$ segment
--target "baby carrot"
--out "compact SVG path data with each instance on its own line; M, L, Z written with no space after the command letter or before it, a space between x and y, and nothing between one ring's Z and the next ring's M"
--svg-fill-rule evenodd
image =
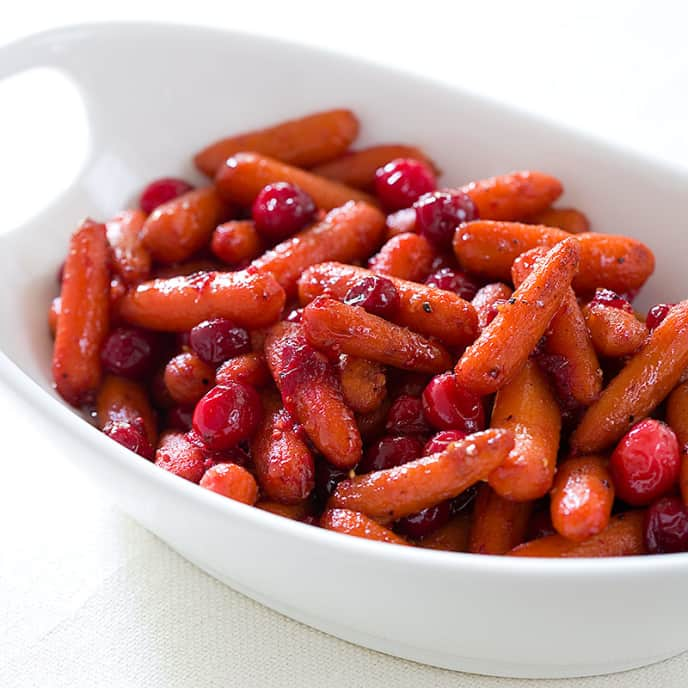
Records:
M375 541L401 545L409 545L406 540L362 513L345 509L334 508L326 510L321 517L320 526L324 529Z
M688 504L688 382L683 382L675 388L667 400L666 415L666 420L677 436L681 453L680 487L682 496L684 503Z
M112 264L114 271L128 284L135 284L149 278L151 270L151 255L142 240L142 229L146 220L146 215L140 210L127 210L120 213L106 223L106 230L108 242L111 248Z
M478 316L479 325L481 330L495 317L498 311L498 307L504 303L512 296L513 290L507 285L500 282L486 284L478 290L471 302L475 309Z
M627 356L636 352L641 347L648 335L647 327L632 313L602 303L592 302L584 307L583 312L588 330L595 350L602 356L611 358Z
M355 413L366 414L372 412L381 405L386 395L386 380L384 366L374 361L344 354L339 357L339 373L343 396L346 403Z
M139 383L129 379L112 375L106 375L98 392L96 402L97 423L99 428L103 429L108 423L123 422L134 424L140 421L143 425L148 439L153 447L157 445L157 425L156 418L145 388Z
M579 210L572 208L556 208L550 207L534 215L527 218L528 223L558 228L573 234L578 234L590 231L590 224L588 218Z
M412 233L408 233L395 236L387 241L376 255L369 260L369 268L375 273L395 277L406 280L418 282L423 281L431 271L433 260L436 254L432 246L425 237Z

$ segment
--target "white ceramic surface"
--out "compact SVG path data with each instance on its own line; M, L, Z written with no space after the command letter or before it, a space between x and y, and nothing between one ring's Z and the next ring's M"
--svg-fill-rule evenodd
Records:
M55 397L49 382L50 343L45 324L46 305L55 290L54 273L64 255L68 235L83 215L105 218L127 203L148 179L167 173L192 176L189 154L217 136L316 109L351 106L363 121L362 141L408 141L422 145L442 165L447 181L458 182L517 168L537 167L562 177L568 190L564 200L587 210L596 228L629 233L650 243L661 266L639 302L677 299L686 293L681 245L688 206L688 177L678 172L441 85L343 57L271 40L200 29L167 26L109 25L75 27L43 34L0 49L0 79L36 67L55 67L67 77L83 101L88 144L74 180L51 204L0 239L0 377L30 407L40 431L69 447L74 461L109 492L122 509L206 571L266 605L334 635L377 650L442 667L504 676L559 677L611 672L655 662L688 648L688 598L685 594L688 555L585 561L518 560L407 549L344 537L273 516L220 497L155 468L104 437Z

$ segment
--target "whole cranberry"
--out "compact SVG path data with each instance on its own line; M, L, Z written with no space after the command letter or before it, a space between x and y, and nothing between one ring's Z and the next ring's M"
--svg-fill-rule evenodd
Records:
M230 358L250 352L251 348L249 335L247 331L226 318L216 318L199 323L191 330L189 336L189 344L193 352L206 363L216 365L221 363Z
M251 437L259 423L262 413L260 398L254 389L242 383L228 383L222 386L216 386L200 399L195 408L192 421L194 430L209 448L215 450L228 449Z
M623 296L609 289L602 288L598 288L591 302L592 304L596 303L623 310L630 313L633 313L633 309L631 303Z
M356 470L358 474L387 469L404 464L423 456L423 442L414 435L400 435L396 436L386 435L368 447Z
M158 349L158 338L155 333L137 328L129 327L118 327L113 330L106 339L101 352L102 364L105 370L116 375L133 378L139 378L148 374L156 360Z
M425 509L415 514L410 515L399 520L396 524L396 529L403 534L415 539L420 539L426 536L446 523L452 515L451 500L447 500L436 505Z
M274 241L279 241L297 232L313 219L316 209L315 204L310 196L294 184L283 182L278 182L266 186L260 191L252 206L252 215L256 229L263 236Z
M375 173L375 190L378 197L387 210L392 211L408 208L422 195L436 189L436 179L432 170L427 164L420 161L408 158L398 158L377 169Z
M461 430L469 434L484 429L485 425L485 414L482 399L473 393L458 385L454 373L444 373L433 378L424 390L422 398L425 417L432 426L438 429L449 430L456 429Z
M423 411L423 404L420 398L408 395L400 395L393 403L388 412L385 428L388 433L393 434L423 434L428 433L430 429L426 421Z
M676 304L664 303L653 305L649 310L646 319L646 325L649 331L651 332L657 328L666 317L671 309Z
M661 498L649 507L646 513L644 534L646 546L651 554L684 552L688 551L688 509L680 498L672 496Z
M455 293L465 300L472 300L478 291L479 285L465 273L460 271L449 268L442 268L429 276L425 281L426 285L432 287Z
M466 437L466 433L460 430L442 430L431 437L426 444L423 451L424 455L428 455L440 452L445 450L450 443L461 440Z
M140 198L139 204L141 209L148 214L152 213L157 207L174 199L194 189L194 187L184 180L170 177L157 179L146 186Z
M456 229L460 224L474 220L478 218L478 211L472 199L462 191L454 190L449 191L445 190L426 194L418 199L414 205L416 212L416 226L418 232L439 248L446 249L450 247Z
M137 418L135 422L121 421L109 422L104 426L103 431L107 436L139 455L147 459L153 461L155 454L155 449L151 444L147 437L142 419Z
M636 424L620 441L612 453L610 460L610 469L617 496L629 504L636 506L646 505L667 493L678 480L680 468L679 444L675 434L668 425L653 419L646 419Z
M358 279L349 289L344 298L344 303L362 307L368 312L384 318L392 317L398 309L400 304L400 298L398 290L392 281L385 277L377 275L370 275Z

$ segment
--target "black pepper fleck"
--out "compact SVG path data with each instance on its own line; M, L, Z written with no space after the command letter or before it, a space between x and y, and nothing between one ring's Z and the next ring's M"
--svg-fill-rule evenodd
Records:
M424 302L422 306L424 311L427 313L431 313L432 312L432 308L430 303L428 302Z
M516 299L515 297L511 297L508 299L508 303L512 305L516 303Z
M618 257L617 259L617 263L619 264L623 264L625 262L625 258L623 257Z

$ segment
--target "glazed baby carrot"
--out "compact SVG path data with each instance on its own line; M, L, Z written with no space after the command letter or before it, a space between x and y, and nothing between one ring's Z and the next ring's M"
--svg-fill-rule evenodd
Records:
M666 415L666 419L671 428L675 432L679 443L681 454L680 488L684 503L688 504L688 382L683 382L676 387L667 400Z
M320 526L325 529L353 536L376 541L402 545L410 544L403 538L362 513L345 509L327 509L322 515L320 521Z
M259 192L267 185L279 182L287 182L295 185L307 193L318 208L329 210L339 207L350 201L362 201L374 206L378 203L368 194L284 163L272 158L252 152L242 152L234 155L225 161L216 174L215 184L220 194L226 201L241 206L251 206Z
M395 322L425 336L434 337L451 346L464 346L474 340L478 332L477 316L472 305L454 293L429 287L416 283L390 277L400 296L400 306L394 318ZM298 284L300 302L305 305L321 294L326 294L338 299L344 299L349 289L362 279L373 275L370 271L355 266L332 262L316 265L303 272Z
M425 548L443 551L460 552L464 552L468 551L468 546L469 534L471 526L471 518L469 514L465 513L460 513L453 517L445 524L434 531L425 537L419 542L419 546Z
M271 330L265 342L265 356L273 377L282 395L284 406L303 427L314 444L330 463L342 469L352 468L360 459L362 444L352 411L344 403L336 372L324 355L317 351L307 342L303 328L300 324L283 321Z
M244 468L236 464L223 462L213 465L206 470L199 482L200 486L229 498L251 506L257 501L258 493L258 487L252 474Z
M559 444L561 424L561 414L558 403L549 386L547 378L534 361L528 360L513 380L501 388L496 395L491 420L491 427L510 430L514 436L514 446L506 460L488 476L488 480L491 487L502 497L517 501L528 501L544 496L552 486Z
M607 468L607 461L603 456L589 455L582 457L573 457L558 466L551 494L550 510L552 523L559 534L574 542L581 542L603 531L608 526L614 499L614 489L610 473Z
M233 220L220 225L213 232L210 245L213 253L218 259L230 265L235 265L258 258L262 251L262 242L252 220Z
M256 328L271 324L278 319L285 302L285 293L272 275L249 270L228 273L210 272L155 280L141 284L129 291L119 303L118 315L126 322L153 330L172 331L187 331L202 321L217 317L224 317L234 321L240 326Z
M556 208L550 207L541 212L527 218L528 223L558 228L573 234L578 234L590 231L590 224L588 218L579 210L572 208Z
M253 387L260 388L265 386L271 381L270 372L268 368L263 355L256 353L246 353L229 359L220 365L216 372L216 384L223 385L229 382L241 382Z
M562 364L558 368L557 382L565 396L584 406L591 404L599 395L602 385L602 373L584 317L573 290L569 288L560 308L553 317L547 330L543 346L543 352ZM514 284L518 287L528 275L537 261L543 259L548 251L541 247L522 254L513 264L512 273Z
M513 291L508 285L500 282L486 284L478 290L471 302L477 313L479 324L481 331L496 316L499 306L504 304L512 295Z
M503 554L520 544L524 541L532 506L532 502L517 502L500 497L488 484L483 483L479 487L473 513L472 523L470 531L468 551L479 554Z
M441 452L415 460L393 468L377 471L345 480L339 483L329 502L329 507L357 510L384 524L417 512L457 495L486 476L504 461L513 446L513 436L509 431L492 429L470 435L465 439L451 443Z
M601 303L593 301L584 307L583 312L594 348L601 356L610 357L620 357L633 354L641 347L648 335L647 327L631 312Z
M57 329L57 325L59 317L61 306L61 299L59 296L52 299L49 309L48 314L48 324L51 335L55 337Z
M343 261L356 261L366 257L380 245L384 226L384 215L377 209L363 203L347 203L342 207L331 211L322 221L284 241L253 262L253 266L261 273L270 272L289 295L293 294L301 273L310 266L326 261L334 260Z
M112 264L113 270L128 284L135 284L149 278L151 270L151 255L142 240L142 229L147 217L141 210L127 210L118 214L106 223L106 230L108 242L111 248Z
M563 188L560 181L549 175L535 171L520 171L470 183L460 189L469 195L478 209L478 217L487 220L498 220L515 221L544 210L561 195Z
M255 505L259 509L293 520L300 521L311 515L312 508L309 502L303 501L296 504L285 504L271 500L261 498Z
M440 373L451 367L452 359L449 353L441 346L406 328L393 324L382 318L367 312L362 307L348 305L324 296L319 296L304 309L302 317L306 336L310 344L331 354L344 353L399 368L426 373Z
M366 414L372 412L381 405L386 395L386 380L384 366L374 361L344 354L339 357L338 367L343 397L348 406L356 413Z
M429 274L432 268L432 264L436 254L432 246L425 237L412 233L405 233L396 236L388 240L382 247L378 253L369 260L369 267L372 272L411 281L419 282L424 280Z
M147 393L144 387L139 383L129 379L107 374L97 394L96 406L98 428L102 429L109 423L121 422L134 424L141 421L149 442L154 447L157 443L157 422Z
M212 177L228 157L242 151L253 151L276 158L286 163L301 167L309 167L335 159L346 151L358 134L359 125L356 116L349 110L342 109L316 113L297 119L287 121L262 129L222 139L213 143L195 155L194 162L197 168L205 174Z
M142 230L143 243L157 261L164 263L174 263L184 261L209 243L214 229L227 213L227 207L213 186L190 191L156 208L144 223Z
M215 385L215 369L199 358L195 353L186 352L174 356L167 364L164 371L164 383L172 399L180 405L193 405Z
M466 349L456 366L457 382L478 395L493 393L516 376L546 330L552 318L569 292L570 284L578 266L579 248L574 238L558 243L536 266L492 321L482 331L478 339Z
M416 213L414 208L405 208L387 215L386 224L385 240L387 241L395 236L405 233L416 233Z
M314 486L314 459L306 443L301 430L281 404L277 394L268 393L263 395L264 416L251 442L250 448L257 480L264 495L273 500L289 504L303 502L311 492Z
M77 406L89 401L98 388L101 377L101 348L108 331L110 282L108 249L105 226L86 219L71 237L69 251L65 264L62 282L60 315L58 319L53 354L52 373L57 392L70 404Z
M636 422L648 415L669 393L675 387L688 363L688 301L683 301L672 308L664 320L649 336L644 346L628 363L603 391L599 399L587 409L580 423L570 438L571 447L578 453L596 453L612 445Z

